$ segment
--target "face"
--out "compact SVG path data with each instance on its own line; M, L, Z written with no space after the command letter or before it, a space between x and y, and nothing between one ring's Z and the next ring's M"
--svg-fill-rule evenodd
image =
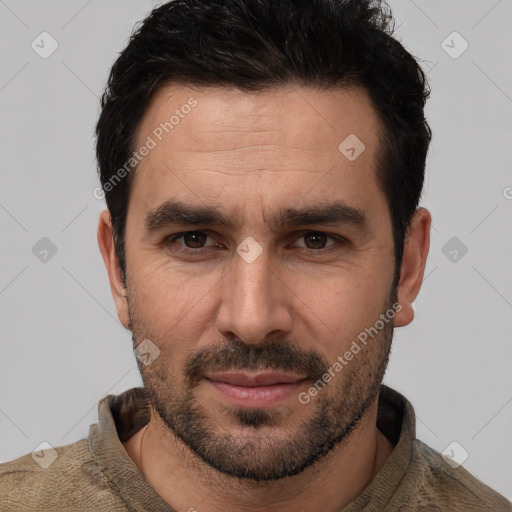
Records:
M377 180L379 121L368 97L362 89L342 89L325 92L287 86L252 95L232 89L173 86L162 87L152 100L137 131L135 148L150 147L133 176L126 226L126 310L120 305L120 315L132 331L135 346L147 339L160 353L150 364L138 364L153 407L165 428L208 464L225 474L256 480L272 480L299 473L348 437L377 396L386 365L392 336L394 258L392 230L388 206Z

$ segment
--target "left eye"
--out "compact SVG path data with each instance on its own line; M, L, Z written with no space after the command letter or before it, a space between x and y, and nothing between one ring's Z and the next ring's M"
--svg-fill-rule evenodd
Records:
M301 234L298 240L303 240L306 242L300 247L305 247L308 249L321 249L325 248L328 239L334 240L333 238L325 233L319 232L309 232ZM334 244L335 243L329 244L329 246Z

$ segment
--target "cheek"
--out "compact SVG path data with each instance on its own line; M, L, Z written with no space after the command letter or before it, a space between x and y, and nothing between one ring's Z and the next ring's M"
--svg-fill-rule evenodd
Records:
M384 272L370 271L366 266L346 268L334 268L310 278L296 278L292 289L297 298L297 309L301 303L306 305L299 314L310 325L310 329L316 329L316 338L320 340L324 339L329 346L323 347L328 351L338 351L351 343L354 338L365 329L373 325L387 308L387 302L391 277Z
M130 283L136 292L141 311L158 318L181 318L195 307L221 277L220 272L212 272L195 268L193 264L185 265L172 262L165 254L153 255L149 253L147 257L141 257L130 269Z
M132 297L134 320L141 326L148 337L152 338L162 351L179 358L180 354L191 352L198 347L198 343L213 319L217 284L223 275L219 272L194 273L171 267L168 263L141 262L137 268L142 270L131 274L130 284Z

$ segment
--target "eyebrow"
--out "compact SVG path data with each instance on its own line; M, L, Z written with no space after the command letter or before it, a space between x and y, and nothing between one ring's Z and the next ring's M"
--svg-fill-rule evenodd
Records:
M333 202L328 202L297 208L284 208L266 218L265 222L273 232L285 227L316 224L323 225L349 225L364 231L369 231L369 222L365 212L340 200ZM156 208L148 212L145 219L145 227L148 232L153 232L173 225L212 226L222 226L232 230L235 228L235 222L214 207L191 205L178 200L168 200Z

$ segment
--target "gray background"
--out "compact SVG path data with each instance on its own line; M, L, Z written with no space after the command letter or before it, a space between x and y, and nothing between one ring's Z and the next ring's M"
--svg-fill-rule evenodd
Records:
M112 62L125 44L135 22L143 18L156 3L145 0L65 0L56 1L0 0L0 41L2 60L0 71L0 139L1 143L0 222L3 249L0 253L0 320L3 334L0 364L0 459L5 461L32 451L44 440L57 447L87 436L89 425L97 421L97 402L101 397L141 384L131 347L131 336L118 321L96 240L98 215L105 205L92 194L98 183L95 170L93 129L99 112L99 98ZM470 454L463 466L512 500L512 393L510 364L512 359L512 175L511 171L512 65L511 0L391 0L400 39L413 55L421 57L431 83L432 97L426 111L435 136L429 155L424 204L433 214L432 242L424 284L416 303L415 323L396 331L391 361L385 382L407 395L418 414L418 437L441 452L455 440ZM47 60L40 57L30 46L46 30L60 46ZM57 247L57 254L36 257L32 248L45 236ZM464 43L452 32L456 31L470 44L467 50L456 58Z

